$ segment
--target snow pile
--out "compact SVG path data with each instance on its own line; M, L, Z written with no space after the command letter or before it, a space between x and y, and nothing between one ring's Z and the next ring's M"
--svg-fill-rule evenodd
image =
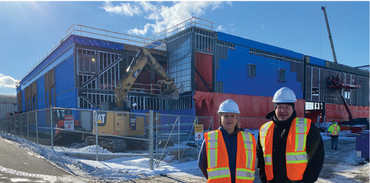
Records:
M90 145L92 146L88 146L79 148L79 146L75 147L72 146L71 148L66 148L58 146L55 146L54 149L55 151L60 152L66 151L71 152L79 152L92 153L96 153L97 148L98 148L98 152L101 153L106 153L110 154L113 152L111 152L106 149L104 149L101 147L100 146L96 147L96 145Z
M203 180L203 176L201 172L198 168L196 160L183 163L171 164L162 161L158 168L154 162L154 170L150 170L149 163L149 158L141 156L117 158L103 161L97 161L71 157L65 155L61 152L88 153L92 154L96 153L97 147L94 145L83 147L77 144L69 148L63 147L54 147L54 150L47 146L42 146L18 137L17 136L0 133L0 137L11 139L9 142L21 148L30 150L39 155L34 157L43 158L76 175L94 180L115 181L125 181L140 178L163 174L178 174L176 175L191 174L201 178L198 180ZM357 165L365 159L355 157L355 150L351 149L346 153L343 146L339 146L339 151L335 151L330 149L326 149L326 161L330 161L331 168L324 169L330 176L319 178L318 182L342 182L366 179L369 172L369 164L367 163L364 171L364 166ZM344 142L351 144L355 143L355 137L347 137L344 132L340 132L340 144ZM257 141L259 129L244 129L251 132ZM110 152L98 146L99 154L121 154ZM327 136L325 132L321 134L326 143L330 143L330 136ZM186 147L187 143L180 143L181 148ZM172 148L178 148L178 144L174 144ZM339 178L335 174L341 174Z
M95 153L96 151L96 146L94 145L81 148L68 148L54 147L54 151L47 146L42 146L13 135L0 133L0 137L4 137L13 141L7 141L21 148L30 150L40 155L39 158L44 158L69 172L70 172L79 176L91 179L100 180L127 181L127 180L163 174L171 173L188 172L194 174L199 173L198 167L196 166L197 162L193 161L167 166L162 165L168 165L164 162L161 162L161 166L159 167L154 166L154 170L150 170L149 163L150 158L138 157L131 157L119 158L103 161L97 161L75 158L64 155L61 151L75 152L88 153L86 152ZM112 153L108 151L98 146L99 153Z

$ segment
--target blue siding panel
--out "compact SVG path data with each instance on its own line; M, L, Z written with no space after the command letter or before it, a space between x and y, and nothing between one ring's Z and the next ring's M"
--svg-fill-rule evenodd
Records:
M315 57L311 57L311 55L309 59L311 61L309 63L316 65L317 65L325 67L325 65L326 61Z
M290 63L256 55L249 54L249 49L241 46L236 46L234 50L228 50L228 60L220 59L220 69L217 73L217 81L223 82L223 93L246 95L250 95L272 97L277 90L282 87L288 87L294 91L298 99L303 99L303 92L301 88L301 83L297 81L297 74L293 72L290 72ZM286 78L287 82L278 82L278 74L279 68L286 68ZM256 65L256 77L248 77L248 64L252 64Z
M32 77L36 74L43 68L47 65L60 54L65 50L72 44L73 44L73 36L70 36L60 45L47 57L34 69L24 78L22 80L20 83L22 85L23 85L25 81L26 81Z
M74 57L70 56L60 64L59 65L55 67L55 81L56 97L56 105L54 106L61 107L68 107L72 108L76 107L75 95L76 95L74 84Z
M84 37L76 36L74 36L73 42L78 44L92 46L100 47L105 48L117 50L122 50L124 49L124 45L119 43L115 43L113 42L96 39Z
M46 110L41 110L43 111L38 111L37 114L38 127L50 127L50 123L48 126L46 123ZM37 130L43 134L50 134L50 129L49 129L40 128Z
M258 42L243 38L235 36L220 32L218 32L218 40L219 40L236 44L249 47L266 51L291 57L294 58L296 58L302 60L304 55L296 52L281 48Z
M43 75L42 77L40 77L37 81L37 93L38 105L38 109L42 109L45 108L45 80Z
M64 107L71 108L75 108L74 103L74 97L75 93L73 89L60 94L57 94L56 99L57 103L57 107Z

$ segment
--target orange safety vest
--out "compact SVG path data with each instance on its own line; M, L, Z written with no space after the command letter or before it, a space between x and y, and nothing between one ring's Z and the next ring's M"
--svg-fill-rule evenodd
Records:
M290 180L294 181L303 180L303 175L307 166L308 159L308 155L306 151L306 141L308 133L310 129L311 123L311 119L301 118L295 118L292 123L287 137L286 150L286 166L287 176ZM267 181L271 181L274 177L273 170L272 156L273 144L274 122L270 121L261 126L260 131L260 140L263 152L264 159L265 163L265 172L267 179Z
M206 146L207 156L207 165L208 183L231 183L231 177L229 165L229 160L227 151L225 143L222 134L221 130L216 130L205 133ZM241 131L237 133L237 145L236 168L236 183L252 183L254 179L255 166L256 148L256 142L254 136L248 132Z

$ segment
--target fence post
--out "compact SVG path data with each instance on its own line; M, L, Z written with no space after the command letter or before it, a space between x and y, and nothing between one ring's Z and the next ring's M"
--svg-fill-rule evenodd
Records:
M197 154L199 154L199 148L198 145L199 147L198 142L199 140L195 140L197 148ZM196 117L196 121L195 124L198 125L199 121L198 122L198 117ZM194 128L194 130L195 130L195 129ZM195 137L194 136L194 138L195 138Z
M52 106L51 104L49 110L50 108L50 124L51 130L50 128L51 132L50 130L51 134L51 147L53 150L53 119L52 115L53 117L52 113L53 111L52 110Z
M150 149L150 170L153 170L154 157L153 153L154 153L153 147L154 149L153 142L154 138L153 135L154 137L153 130L153 110L150 110L149 113L149 127L150 133L149 131L150 139L149 147Z
M179 116L178 127L178 159L180 163L181 161L180 153L181 155L180 150L181 150L180 147L181 143L180 145L181 141L180 136L180 119L181 119Z
M95 129L96 143L96 161L98 161L98 127L97 120L98 122L97 118L97 114L95 110L93 112L93 117L95 124Z
M36 126L36 138L37 144L39 144L38 137L38 114L37 110L35 114Z
M20 136L19 134L20 138L22 136L23 138L22 125L22 114L21 112L20 116L19 120L20 118L19 122L20 121L19 125L20 123L19 129L20 127Z
M28 140L30 140L29 137L29 113L27 113L27 136Z

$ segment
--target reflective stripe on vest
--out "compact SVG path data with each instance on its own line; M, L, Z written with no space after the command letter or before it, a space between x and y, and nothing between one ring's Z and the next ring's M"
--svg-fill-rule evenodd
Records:
M255 141L253 137L252 138L252 134L244 131L242 131L238 133L240 133L243 139L245 155L245 162L244 167L237 167L236 170L236 182L238 182L238 179L245 180L254 180L254 174L255 170L254 169L255 149ZM236 160L239 161L241 160Z
M270 122L268 122L261 126L260 133L260 139L262 147L263 152L265 152L265 148L266 136L268 130L273 123L271 120Z
M246 153L246 168L251 169L252 169L253 165L252 166L253 160L253 155L254 151L253 144L253 139L250 133L242 131L243 140L244 144L245 151ZM249 138L246 138L246 134L247 136Z
M228 167L224 167L220 168L216 168L207 170L208 176L210 180L214 179L221 178L230 177L230 172Z
M266 165L272 165L272 161L271 154L265 154L264 156L264 160Z
M237 168L236 171L236 179L250 180L254 180L254 171L246 169Z
M216 168L218 165L217 158L218 160L218 137L220 132L221 134L221 131L217 130L216 131L212 131L207 133L208 137L207 144L207 155L208 167L207 171L209 179L209 180L221 178L230 177L230 174L229 167L220 167Z
M307 128L307 119L303 118L296 118L296 130L295 139L296 137L295 144L295 151L302 151L304 150L306 146Z
M306 152L292 152L290 153L286 153L286 159L288 164L300 163L307 162L308 160L308 156Z
M333 136L337 136L339 133L339 129L338 131L339 126L340 125L334 124L332 125L333 129L331 132L332 137ZM334 126L335 125L335 128Z
M274 176L273 174L272 159L272 138L273 134L274 124L272 121L270 121L261 126L260 131L260 142L262 147L265 165L265 171L266 177L268 181L272 180ZM269 135L269 137L266 136ZM269 146L268 144L269 142Z
M212 168L217 167L217 161L218 143L218 130L215 131L213 131L207 134L209 139L207 143L209 144L207 144L209 148L207 154L209 155L207 159L208 161L208 168Z

